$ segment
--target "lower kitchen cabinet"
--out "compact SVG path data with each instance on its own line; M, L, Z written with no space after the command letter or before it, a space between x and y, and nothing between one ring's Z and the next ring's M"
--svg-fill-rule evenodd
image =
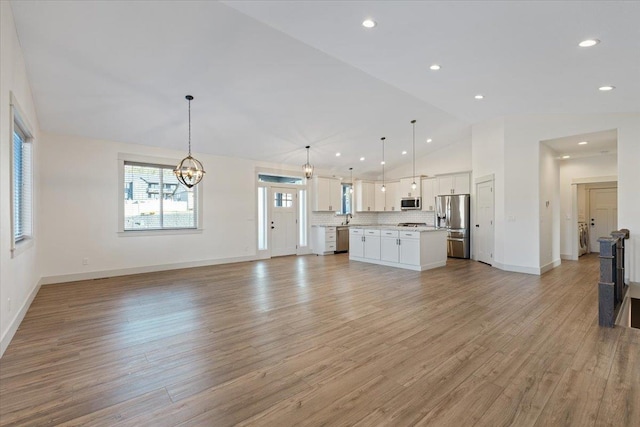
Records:
M365 229L364 234L364 258L372 260L379 260L381 252L380 241L380 230Z
M381 230L381 255L380 259L383 261L399 263L398 236L399 231L385 230Z
M336 226L314 226L312 229L312 249L314 254L321 255L334 254L337 248L336 243L337 242L336 235Z
M380 230L365 229L357 228L350 228L349 233L349 258L358 258L374 260L380 260Z
M377 228L350 228L350 249L349 256L350 260L374 263L389 266L421 271L446 265L447 255L447 230L432 229L419 231L410 231L387 229L383 227Z
M349 257L362 258L364 257L364 241L363 239L365 230L361 229L349 228Z

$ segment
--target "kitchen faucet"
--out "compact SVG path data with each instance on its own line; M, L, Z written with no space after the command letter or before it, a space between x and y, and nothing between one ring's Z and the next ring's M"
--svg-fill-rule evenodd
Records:
M351 213L347 213L345 221L345 225L348 225L349 224L349 220L353 218L353 215Z

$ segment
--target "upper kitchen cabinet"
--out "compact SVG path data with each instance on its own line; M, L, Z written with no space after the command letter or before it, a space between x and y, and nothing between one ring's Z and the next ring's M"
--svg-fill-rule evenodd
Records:
M437 189L437 195L460 194L470 194L470 173L457 173L459 174L441 175L436 177L437 181L436 185Z
M424 178L421 180L422 188L422 211L435 211L435 198L437 194L437 178L432 177L430 178Z
M382 181L377 181L375 184L375 192L374 196L375 200L375 211L383 212L386 211L399 211L400 209L398 195L398 190L399 182L386 182L385 187L386 191L382 192Z
M356 198L356 211L360 212L375 211L375 183L366 181L356 181L354 190Z
M417 186L416 190L412 189L412 184L414 181L413 177L408 178L404 178L400 180L399 187L400 198L407 197L420 197L421 193L421 177L416 175L415 180Z
M331 212L341 211L341 180L334 178L312 177L314 193L313 206L313 211L333 211Z

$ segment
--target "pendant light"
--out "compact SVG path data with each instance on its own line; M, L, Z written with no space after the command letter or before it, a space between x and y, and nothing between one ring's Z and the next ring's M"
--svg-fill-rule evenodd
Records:
M352 194L353 192L353 188L354 184L353 179L353 167L351 167L349 168L350 172L350 180L351 186L349 190L349 193Z
M411 121L411 122L413 126L413 181L410 187L414 190L416 190L417 186L416 182L415 163L415 125L416 121L415 119Z
M384 145L385 137L383 137L381 138L382 144L382 163L381 161L382 167L382 174L383 180L382 178L383 183L381 189L382 193L386 191L385 178L385 164Z
M305 178L310 179L312 178L314 169L313 165L310 164L309 159L309 152L310 146L306 146L307 154L307 163L302 166L302 170L303 170Z
M189 107L188 109L189 113L189 121L188 156L183 159L176 167L173 171L179 182L186 186L187 188L191 188L199 183L202 179L205 173L202 163L191 156L191 110L190 103L194 98L190 94L185 97L188 101Z

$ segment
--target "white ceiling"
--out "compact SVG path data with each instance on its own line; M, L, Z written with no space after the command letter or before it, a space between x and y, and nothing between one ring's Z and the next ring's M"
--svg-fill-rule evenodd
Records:
M613 154L617 152L617 129L598 132L564 137L543 141L542 142L553 149L557 154L559 159L568 155L572 159L596 156L608 154ZM587 142L587 144L578 144L581 142Z
M345 175L352 165L356 176L379 174L381 155L380 136L387 136L386 161L389 168L409 160L399 152L411 149L411 119L417 119L417 156L469 137L469 124L500 115L542 113L640 112L640 2L499 2L301 1L183 2L177 1L109 2L23 1L11 2L41 125L45 131L186 150L186 94L192 94L193 151L298 165L305 162L305 145L311 145L311 160L317 167ZM603 42L590 49L576 47L580 40L595 37ZM368 16L378 21L378 27L366 30L360 24ZM607 83L618 88L605 94L596 89ZM434 62L443 65L436 73L427 68ZM477 92L486 95L482 102L472 98Z

